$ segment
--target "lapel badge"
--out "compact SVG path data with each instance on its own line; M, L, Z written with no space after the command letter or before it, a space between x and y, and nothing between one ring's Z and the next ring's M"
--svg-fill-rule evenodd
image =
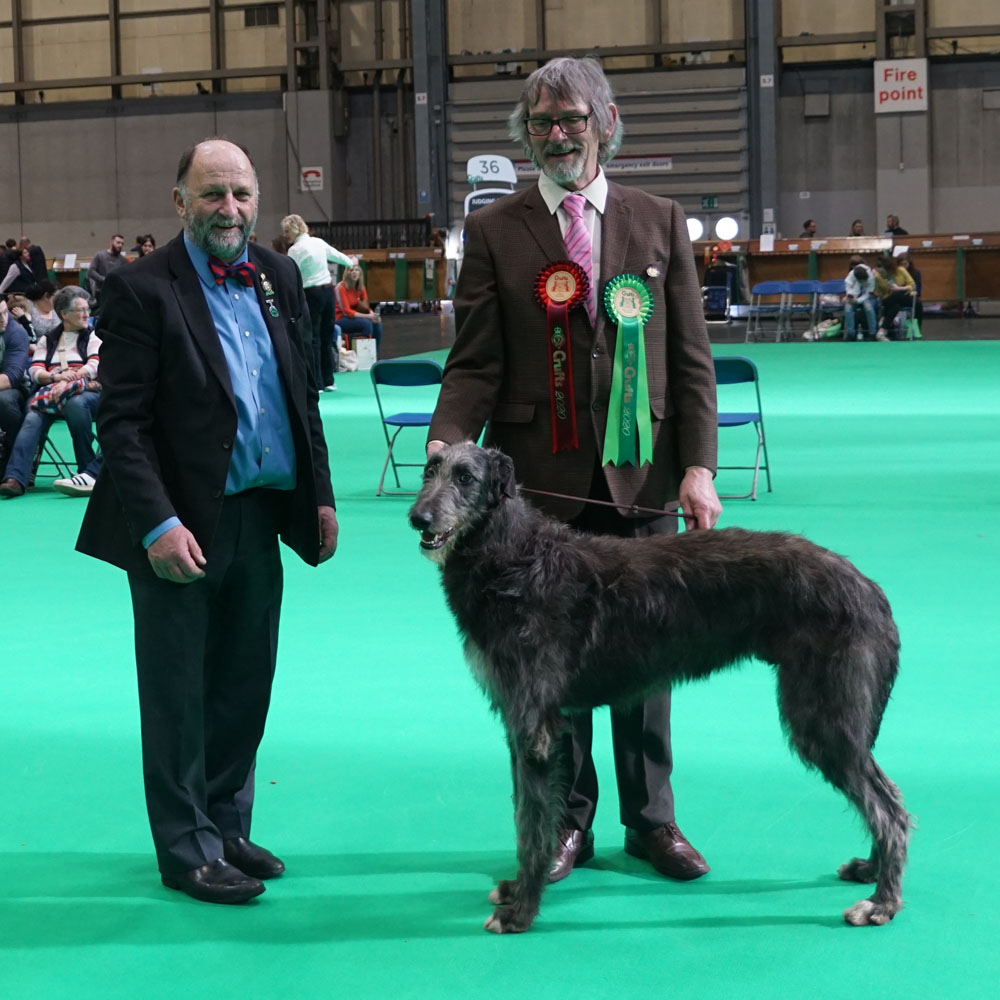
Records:
M646 267L646 275L650 278L659 278L662 274L661 268L654 264Z
M269 312L272 317L277 318L279 315L278 309L274 305L272 302L269 307Z
M266 296L274 296L274 291L265 273L261 273L261 286Z

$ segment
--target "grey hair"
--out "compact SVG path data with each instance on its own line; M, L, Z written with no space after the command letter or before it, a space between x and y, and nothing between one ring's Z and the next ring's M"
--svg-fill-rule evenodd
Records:
M526 81L518 102L508 120L509 136L520 144L531 159L535 160L524 120L541 97L543 89L548 90L557 100L569 103L581 101L591 107L593 132L599 137L598 162L603 165L615 156L622 144L623 130L621 115L613 123L610 105L615 102L612 89L598 61L592 57L576 58L559 56L533 72ZM606 140L602 138L610 129L611 133Z
M57 316L61 317L63 313L69 310L72 306L72 302L77 298L81 298L89 304L90 300L88 293L80 286L69 285L61 287L53 296L52 305Z
M309 227L301 216L297 214L290 214L282 219L280 226L283 233L294 240L300 235L310 233Z

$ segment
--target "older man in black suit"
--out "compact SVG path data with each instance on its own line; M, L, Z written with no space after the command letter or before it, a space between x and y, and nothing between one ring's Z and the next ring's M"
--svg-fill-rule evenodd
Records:
M582 531L636 538L676 530L676 520L635 508L661 509L679 500L690 528L711 529L722 511L713 484L717 447L715 377L694 260L681 205L607 180L601 167L620 147L622 128L609 83L595 60L563 58L549 62L529 76L510 121L510 132L542 170L537 184L505 197L467 217L465 255L455 298L457 333L429 434L428 451L486 432L486 441L510 454L522 485L564 497L529 495L532 502ZM626 852L647 859L662 874L687 881L708 872L708 864L677 827L671 785L670 698L664 693L629 711L612 710L612 736ZM551 882L563 878L594 854L592 827L598 792L589 712L572 716L564 754L573 767Z
M146 801L162 882L206 902L240 903L264 892L262 880L281 874L285 866L271 852L249 841L255 756L264 728L275 662L282 586L278 536L312 566L333 556L338 528L315 386L308 376L300 329L309 320L299 273L292 260L247 242L256 222L259 186L248 152L227 140L211 139L192 147L181 159L173 197L185 231L164 248L107 277L100 319L102 399L96 420L105 463L91 497L77 548L127 570L134 609Z

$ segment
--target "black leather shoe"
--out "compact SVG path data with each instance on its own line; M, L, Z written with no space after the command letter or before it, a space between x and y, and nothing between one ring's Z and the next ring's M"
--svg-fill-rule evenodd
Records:
M220 858L192 870L179 873L160 873L164 886L181 891L194 898L205 902L231 904L242 903L265 892L265 886L257 878L251 877Z
M557 845L553 865L547 878L548 883L557 882L567 877L575 867L585 863L594 857L593 832L566 828L559 830Z
M270 879L281 875L285 870L285 864L269 851L242 837L223 841L225 860L247 875L259 879Z
M709 872L710 868L705 859L688 841L675 823L668 823L647 833L642 833L626 827L625 851L632 856L648 860L659 873L671 878L684 881L696 879Z

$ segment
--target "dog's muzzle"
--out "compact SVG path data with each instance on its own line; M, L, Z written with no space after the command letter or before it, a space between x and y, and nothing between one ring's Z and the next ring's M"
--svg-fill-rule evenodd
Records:
M421 531L420 548L427 550L436 550L442 548L452 536L454 532L450 531L443 534L436 534L429 531Z
M443 547L453 535L454 531L449 531L439 534L431 531L432 516L427 512L416 507L411 511L409 519L412 527L421 532L420 547L428 551L434 551Z

